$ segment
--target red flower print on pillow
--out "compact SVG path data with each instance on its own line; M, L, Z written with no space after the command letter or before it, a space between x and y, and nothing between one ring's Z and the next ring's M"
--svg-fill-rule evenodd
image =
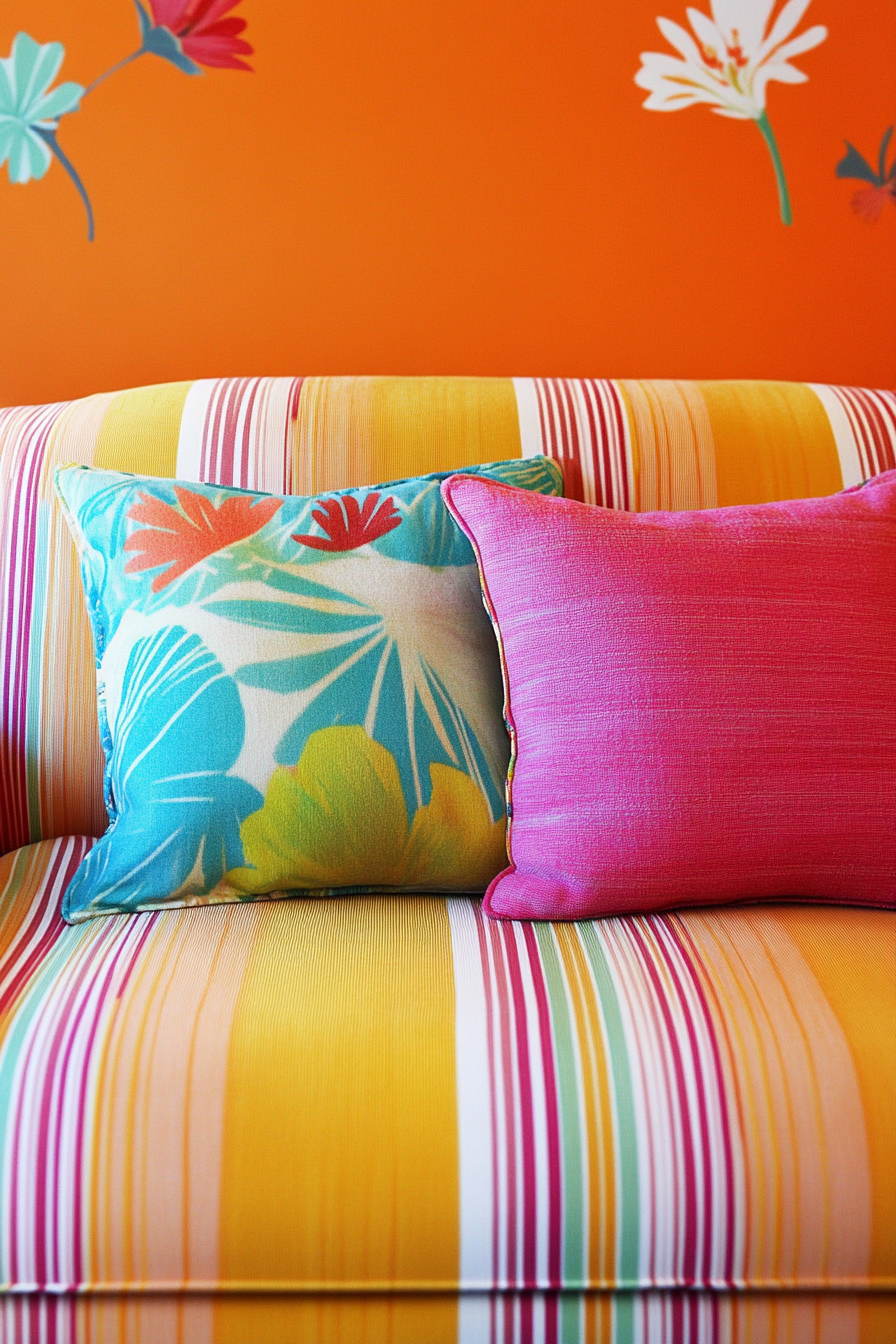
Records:
M382 499L378 491L367 494L362 507L352 495L319 501L312 512L313 517L326 535L322 537L310 534L293 534L293 539L309 547L334 552L353 550L373 541L398 527L403 522L390 495Z
M239 496L227 498L216 508L206 496L175 486L174 491L181 509L145 493L141 493L141 502L129 510L127 516L134 521L148 525L127 538L123 549L137 553L126 563L125 572L132 573L165 566L165 571L152 579L151 592L158 592L208 556L259 532L282 505L280 500Z

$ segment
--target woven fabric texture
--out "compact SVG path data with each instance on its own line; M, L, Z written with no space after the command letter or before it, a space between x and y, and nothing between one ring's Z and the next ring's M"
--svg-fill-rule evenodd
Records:
M825 495L896 465L896 393L792 384L535 379L409 378L208 379L96 396L72 404L0 410L0 852L43 838L102 833L106 823L102 784L102 755L96 723L91 636L80 590L76 552L52 492L53 470L60 461L302 496L544 452L562 463L568 496L625 510L688 509Z
M860 909L759 906L553 925L489 921L471 898L369 896L252 903L119 916L65 926L59 912L61 892L91 841L71 838L31 846L0 860L0 1284L22 1290L445 1290L719 1287L896 1290L896 1174L892 1141L896 1075L891 1029L896 1001L896 914Z
M513 748L509 778L508 866L490 885L483 906L489 914L518 919L574 919L743 900L804 899L896 907L896 470L832 497L712 510L633 514L529 495L484 478L452 476L441 486L445 500L475 546L486 600L499 638Z

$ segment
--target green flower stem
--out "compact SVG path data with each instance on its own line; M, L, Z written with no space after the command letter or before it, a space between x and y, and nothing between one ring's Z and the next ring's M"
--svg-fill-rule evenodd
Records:
M141 47L110 67L110 68L99 76L89 85L85 89L82 98L84 97L112 75L122 69L142 55L146 53L146 48L142 46Z
M787 185L782 162L774 134L764 109L760 116L756 120L757 125L763 135L770 152L775 171L778 191L782 222L786 225L792 225L792 215Z
M77 172L73 165L59 145L55 133L36 126L31 126L34 133L41 137L72 180L84 204L87 215L88 229L88 240L92 242L95 236L93 212L89 198Z

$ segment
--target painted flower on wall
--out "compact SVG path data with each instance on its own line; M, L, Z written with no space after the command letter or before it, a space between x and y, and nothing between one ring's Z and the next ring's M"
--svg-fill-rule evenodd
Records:
M251 71L251 67L241 58L253 54L253 48L239 36L247 27L245 19L228 14L241 0L149 0L149 11L136 0L143 39L143 49L166 58L187 73L198 74L201 66Z
M703 104L718 115L755 123L766 141L775 170L782 221L789 225L793 219L782 161L766 109L766 86L773 80L791 84L804 83L809 76L792 64L792 59L818 46L827 36L827 28L817 24L794 36L811 0L789 0L775 13L778 0L712 0L711 17L693 7L686 10L692 33L669 19L658 17L658 27L677 54L644 52L634 82L650 94L643 105L647 110L672 111Z
M837 178L863 181L866 185L855 191L851 199L851 206L854 212L869 223L876 223L888 199L896 207L896 156L888 168L886 162L888 148L894 129L891 125L884 133L878 152L878 162L876 170L850 142L846 140L847 152L835 169Z
M44 178L54 156L71 177L87 209L89 238L93 236L93 220L89 199L77 173L58 143L56 134L61 116L78 109L85 90L79 83L65 82L51 90L64 58L64 49L59 42L40 44L23 31L13 41L10 55L0 61L0 165L6 162L10 180L16 184Z
M11 182L24 183L45 177L54 156L68 174L82 198L87 214L89 241L94 239L94 221L90 200L76 170L58 143L57 133L60 117L79 110L85 97L101 83L143 55L157 55L187 74L200 75L203 66L252 71L243 58L254 50L241 36L247 21L230 13L242 0L148 0L149 8L135 0L141 38L141 45L85 86L70 81L51 88L64 58L64 47L58 42L40 44L23 31L16 36L9 57L0 60L0 166L6 163Z

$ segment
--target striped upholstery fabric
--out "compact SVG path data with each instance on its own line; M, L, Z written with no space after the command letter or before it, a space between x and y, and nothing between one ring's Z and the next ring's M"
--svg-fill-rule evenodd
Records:
M60 460L302 493L545 451L563 463L569 493L620 508L683 508L827 493L896 464L896 395L789 384L541 380L313 379L222 380L151 388L61 406L0 412L0 1028L0 1341L460 1340L460 1344L602 1341L883 1341L896 1335L896 1051L896 915L864 910L757 907L566 925L488 924L474 900L369 897L178 910L63 926L59 896L103 820L91 648L72 545L49 491L50 470Z
M896 394L774 383L692 383L540 379L281 378L210 380L94 397L68 405L0 411L0 853L38 839L104 830L100 750L95 717L93 657L72 541L51 493L52 468L62 460L122 470L305 494L545 451L563 464L568 495L622 509L690 508L827 494L896 465Z
M3 975L0 1004L0 1283L24 1290L167 1288L402 1290L716 1287L896 1289L896 1166L892 1144L896 1067L892 1028L896 1001L896 914L857 909L759 906L551 926L487 922L470 898L370 897L259 903L121 916L65 927L58 914L61 891L90 840L70 838L24 848L0 861Z
M896 1304L882 1296L848 1294L798 1295L651 1292L634 1295L549 1294L451 1297L425 1296L262 1297L144 1296L127 1300L104 1297L8 1298L0 1304L0 1344L890 1344L896 1334Z

